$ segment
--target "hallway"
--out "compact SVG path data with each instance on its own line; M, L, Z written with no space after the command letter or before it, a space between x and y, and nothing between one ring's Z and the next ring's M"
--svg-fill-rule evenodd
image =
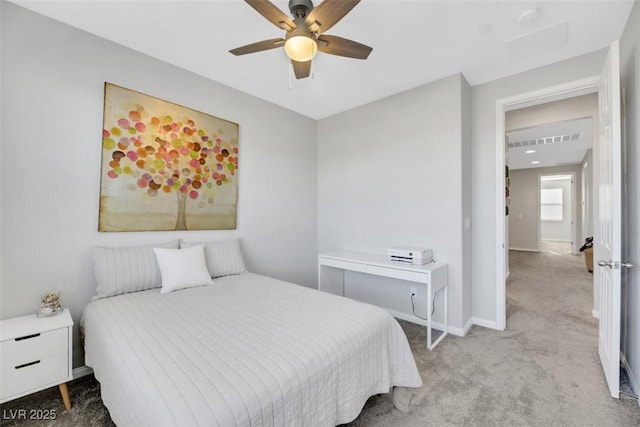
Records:
M517 313L522 310L534 310L541 324L528 322L524 327L535 329L551 322L560 327L571 320L575 322L573 330L582 333L585 340L593 339L597 341L598 320L591 316L593 305L593 275L586 270L583 257L579 255L572 255L570 251L570 243L542 240L541 252L510 251L509 255L510 275L507 281L507 306L508 330L519 325Z
M601 395L603 399L608 399L608 393L598 354L598 320L592 316L593 300L593 275L586 270L584 256L571 254L570 242L562 242L543 240L541 244L541 252L510 251L509 258L511 273L507 281L507 305L508 329L526 330L529 335L537 336L543 343L548 337L550 346L552 338L563 360L569 361L572 369L566 372L566 378L561 382L570 381L576 392L590 396ZM625 400L633 400L627 395L621 394L621 403ZM581 388L577 386L575 379L585 382ZM577 373L578 378L569 378Z

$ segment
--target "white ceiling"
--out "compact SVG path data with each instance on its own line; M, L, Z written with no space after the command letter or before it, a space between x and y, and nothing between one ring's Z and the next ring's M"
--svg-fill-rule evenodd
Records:
M554 123L508 132L507 137L510 144L514 143L522 146L508 149L508 164L511 170L557 166L581 163L588 149L592 147L593 141L592 118L585 118ZM530 154L526 151L535 151Z
M282 37L284 32L266 20L248 5L238 0L107 1L103 0L11 0L14 3L198 74L316 119L325 117L459 72L463 73L472 86L603 48L620 37L634 0L586 0L552 1L416 0L410 1L364 0L327 33L355 40L374 48L368 60L362 61L319 53L313 60L312 77L299 81L292 77L287 57L281 48L235 58L228 50L246 44L266 39ZM538 13L531 19L518 22L518 16L528 8L538 8ZM287 0L275 0L274 4L288 14ZM484 26L491 29L487 33L479 30Z

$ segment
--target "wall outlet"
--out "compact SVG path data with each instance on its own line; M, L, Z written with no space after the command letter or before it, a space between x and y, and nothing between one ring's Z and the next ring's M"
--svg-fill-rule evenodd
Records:
M410 295L413 296L417 296L417 288L413 287L411 287L410 290Z

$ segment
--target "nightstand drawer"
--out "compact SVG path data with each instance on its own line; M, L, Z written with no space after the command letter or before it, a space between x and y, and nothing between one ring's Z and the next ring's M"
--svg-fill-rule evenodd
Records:
M62 328L54 330L24 336L0 342L0 356L1 364L0 369L4 370L8 369L12 369L17 366L37 360L44 360L60 354L67 354L69 346L68 340L69 328Z
M17 368L11 368L0 370L0 400L8 397L50 384L57 384L66 380L69 376L68 354L66 353L45 359L33 359L29 362L25 362L25 366Z

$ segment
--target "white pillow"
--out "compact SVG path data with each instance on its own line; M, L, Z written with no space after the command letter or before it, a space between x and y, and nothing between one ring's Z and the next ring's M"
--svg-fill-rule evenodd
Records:
M153 245L126 247L95 247L93 251L94 271L97 284L95 299L160 287L160 271L153 251L154 247L178 249L179 245L178 239L167 243Z
M183 249L176 249L154 248L161 274L161 282L162 284L161 293L166 293L181 289L205 285L213 283L207 269L203 246L199 245Z
M188 248L197 245L203 245L205 254L207 267L212 278L245 273L247 272L243 259L238 239L198 243L180 241L180 248Z

